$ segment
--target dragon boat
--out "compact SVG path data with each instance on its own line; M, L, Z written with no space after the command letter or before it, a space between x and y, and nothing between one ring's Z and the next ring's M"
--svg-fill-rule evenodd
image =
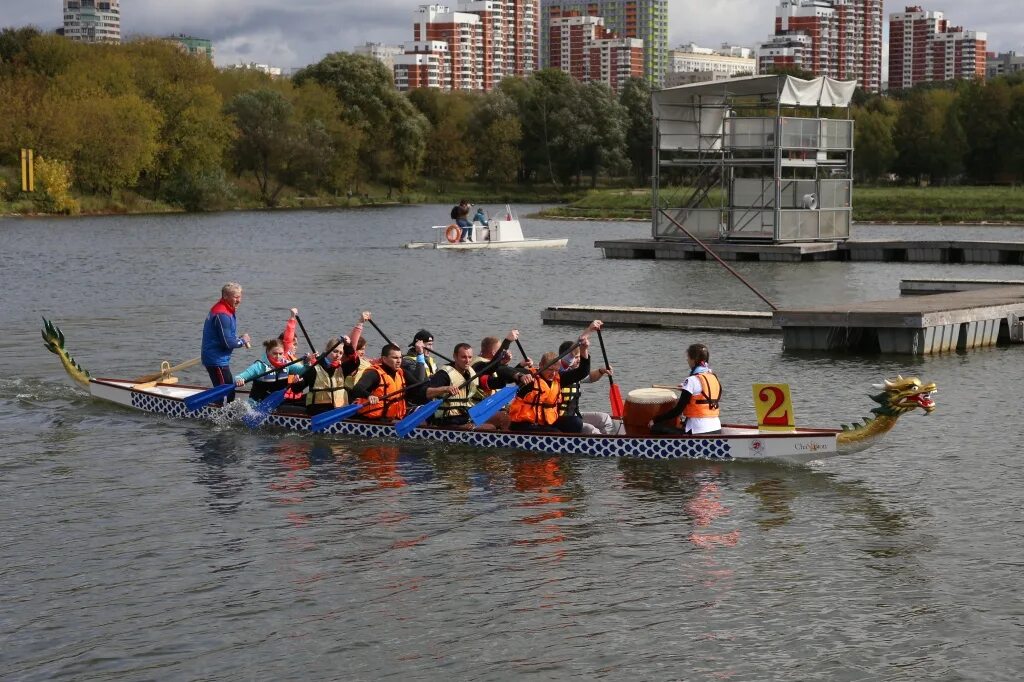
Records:
M654 459L775 460L794 463L805 463L865 449L891 430L900 416L919 408L927 415L936 408L931 393L937 388L914 377L897 377L875 387L880 391L871 397L877 405L863 423L835 428L796 428L786 431L768 431L747 425L724 424L720 433L687 436L546 434L442 428L423 426L412 431L406 438L464 445L481 448L596 457L617 457ZM93 397L136 410L178 418L223 422L230 410L239 421L248 408L245 401L238 401L226 407L211 405L195 410L186 408L185 399L204 391L210 387L179 384L165 365L155 379L150 375L136 379L94 378L67 353L63 332L49 321L44 320L43 339L48 350L57 354L70 377L88 389ZM320 434L371 439L398 439L394 424L353 420L336 422ZM280 410L269 414L262 427L312 434L310 417Z

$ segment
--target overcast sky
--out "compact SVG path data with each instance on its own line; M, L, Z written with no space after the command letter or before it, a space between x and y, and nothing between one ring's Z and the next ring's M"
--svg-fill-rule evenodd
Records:
M316 62L326 54L340 50L348 51L366 41L399 44L412 38L412 12L425 1L421 0L121 0L122 36L184 34L213 39L217 65L253 61L282 67L286 70ZM714 48L723 42L754 46L771 32L777 0L670 0L669 47L688 42ZM1021 0L943 0L937 3L922 3L926 9L942 11L952 23L988 34L989 50L1000 52L1011 50L1024 54L1024 14ZM0 27L32 25L49 31L61 25L62 0L0 0ZM908 2L888 2L884 8L886 25L889 13L903 11ZM456 4L435 0L439 4Z

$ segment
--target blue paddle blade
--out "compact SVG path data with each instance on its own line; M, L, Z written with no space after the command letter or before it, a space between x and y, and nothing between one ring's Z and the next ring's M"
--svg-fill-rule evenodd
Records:
M395 424L395 429L398 436L404 438L418 426L427 420L437 409L442 403L443 399L435 399L428 403L424 404Z
M367 406L361 403L341 407L313 416L310 421L310 430L314 432L320 432L325 430L335 423L343 420L355 414Z
M471 420L478 426L485 423L514 398L519 387L516 385L510 385L501 389L469 409L468 412Z
M281 389L272 393L265 398L249 413L242 418L243 423L252 428L258 428L268 417L272 411L283 403L287 389Z
M185 398L184 401L185 407L190 411L197 411L209 404L222 399L235 390L236 386L233 383L229 384L223 384L207 390Z

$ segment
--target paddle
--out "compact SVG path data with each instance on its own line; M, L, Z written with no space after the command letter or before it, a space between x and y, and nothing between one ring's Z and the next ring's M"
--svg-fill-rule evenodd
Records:
M609 398L611 409L611 416L617 419L621 419L624 411L624 402L619 388L616 384L612 375L608 373L608 378L610 383L609 394ZM605 367L611 370L602 336L601 329L596 329Z
M387 343L391 345L395 345L371 318L369 322L385 341ZM431 349L424 348L425 352L433 354L445 361L452 364L454 361L446 356Z
M132 381L137 384L155 382L174 373L194 366L200 362L200 358L196 357L174 366L165 368L166 361L161 364L161 371L138 377ZM136 386L136 388L146 388L141 386Z
M185 407L190 411L195 411L200 409L211 403L224 398L237 387L233 383L223 384L191 396L184 399ZM303 361L305 358L298 358L287 363L280 368L273 368L249 380L252 381L266 376L292 365ZM325 355L327 355L343 342L339 340L325 351ZM275 394L271 394L265 401L271 399L269 398ZM287 389L281 390L283 400L283 391Z
M478 425L486 422L514 398L520 387L516 384L511 384L496 392L468 410L471 420ZM544 371L570 354L581 344L577 341L563 353L537 371L538 376Z
M298 324L312 352L316 353L315 347L307 331L298 314L296 314L295 317Z
M367 319L371 325L384 340L387 344L391 345L395 345L391 340L379 327L372 319Z
M311 417L310 431L319 432L325 430L334 424L356 414L356 413L365 408L370 407L370 403L356 403L333 409ZM381 402L385 402L410 390L426 384L429 380L403 387L402 389L386 394L381 398Z

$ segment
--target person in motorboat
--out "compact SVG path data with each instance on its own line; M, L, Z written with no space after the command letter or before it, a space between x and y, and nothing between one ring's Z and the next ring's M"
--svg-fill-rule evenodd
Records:
M678 401L671 409L654 417L649 424L652 434L667 434L671 435L716 433L721 430L720 412L719 403L722 391L720 381L708 365L710 355L707 346L698 342L687 347L687 363L691 372L680 385L681 391ZM680 416L685 418L682 428L676 427L673 422Z
M478 207L470 223L469 234L469 241L477 241L474 237L475 230L474 229L476 224L478 223L483 227L489 227L489 223L487 215L483 207ZM487 231L488 239L489 242L489 231Z
M563 379L561 382L562 400L559 407L559 419L556 425L562 431L583 433L587 435L610 434L614 431L614 423L610 414L603 412L581 412L578 407L581 394L581 383L593 383L599 381L602 377L614 374L611 368L599 367L590 371L589 375L580 381L569 383ZM580 354L580 350L577 346L570 354L563 356L559 363L559 370L562 375L578 366ZM596 320L585 330L584 335L600 330L603 324L600 320ZM575 344L571 341L564 341L559 348L559 354L564 355Z
M289 375L302 373L310 366L316 363L316 354L310 354L300 363L290 364L282 342L275 338L262 342L265 349L265 359L258 359L235 377L234 384L239 388L249 381L253 379L253 385L250 390L249 399L254 402L259 402L274 392L289 387ZM268 372L272 373L261 376Z
M472 222L469 218L469 211L472 206L467 199L462 199L459 204L453 207L451 213L451 218L455 221L455 225L459 227L461 231L460 235L459 242L465 242L472 239L473 227Z
M401 367L409 384L420 384L432 376L437 370L437 365L430 353L433 347L434 337L429 331L422 329L416 333L407 353L402 359ZM407 397L407 402L416 405L426 402L422 397L422 392L415 392Z
M394 395L404 390L407 385L402 367L403 356L400 347L387 343L382 349L379 361L371 366L352 389L351 396L354 401L363 402L368 406L359 412L359 417L368 420L382 420L395 421L400 420L405 416L407 411L405 394Z
M213 386L235 383L230 368L230 358L234 349L250 345L250 338L248 334L237 335L237 325L236 310L242 300L243 289L237 282L228 282L222 287L220 300L211 307L203 327L201 350L201 362L207 370ZM228 399L233 399L233 393Z
M431 376L423 395L427 401L442 397L446 399L431 418L431 425L451 428L466 428L470 426L469 409L478 402L480 378L477 374L483 375L496 374L490 388L499 388L513 381L530 381L529 375L515 372L501 364L502 356L519 336L518 330L511 329L506 336L494 357L477 371L472 368L473 348L467 343L458 343L453 350L453 362L444 366ZM476 427L481 430L495 429L498 418Z
M580 433L582 429L582 421L564 421L559 425L559 410L562 399L562 383L577 383L590 375L589 337L582 334L578 341L580 352L579 364L574 368L560 373L559 354L554 352L545 353L541 358L539 367L528 370L534 378L534 382L519 389L509 408L512 431L521 431L547 433Z

